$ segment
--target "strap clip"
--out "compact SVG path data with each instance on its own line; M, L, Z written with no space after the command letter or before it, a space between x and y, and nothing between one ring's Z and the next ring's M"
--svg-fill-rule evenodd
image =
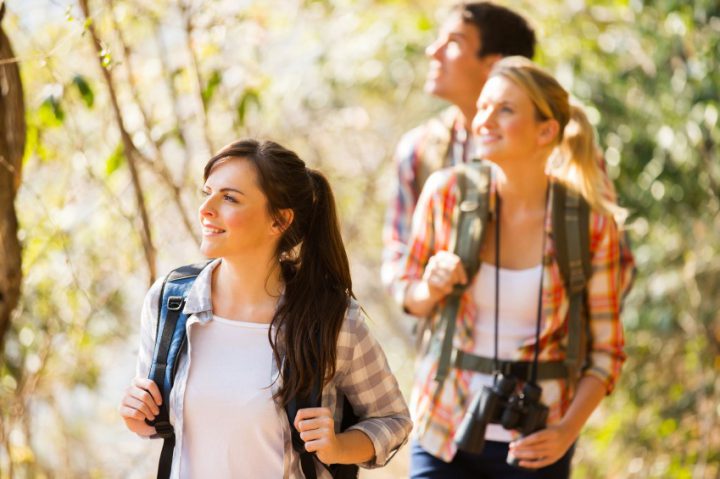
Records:
M167 305L167 309L173 311L179 311L182 309L184 302L184 297L180 296L171 296L168 298Z
M174 436L174 429L172 425L169 421L160 421L155 423L155 427L157 435L162 438L169 438Z

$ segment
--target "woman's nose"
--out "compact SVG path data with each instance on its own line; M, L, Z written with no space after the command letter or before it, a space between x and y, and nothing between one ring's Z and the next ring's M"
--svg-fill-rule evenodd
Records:
M201 204L199 208L199 212L201 217L213 217L216 213L212 203L212 195L208 195Z
M492 117L492 109L479 109L473 119L471 127L474 134L478 134L481 128L487 125L490 121Z
M443 43L441 39L437 39L425 48L425 53L427 57L432 58L439 59L439 54L443 47Z

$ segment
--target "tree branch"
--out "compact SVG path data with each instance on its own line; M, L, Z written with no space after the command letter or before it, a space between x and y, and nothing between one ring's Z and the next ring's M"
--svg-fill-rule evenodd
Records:
M185 22L186 46L190 56L192 69L196 80L196 93L201 105L202 118L201 118L206 144L209 154L214 154L215 150L210 133L209 119L206 102L203 99L202 93L203 89L203 81L199 66L199 62L194 48L192 44L192 36L194 28L192 21L192 13L189 8L184 2L180 2L180 8L182 16Z
M124 61L127 70L128 82L133 99L140 111L142 117L145 134L153 148L154 159L149 158L140 152L133 143L132 147L138 158L142 160L147 164L160 180L171 192L173 201L180 216L182 222L188 234L199 247L200 242L195 232L195 226L188 216L187 212L182 203L181 188L174 182L173 177L162 152L161 145L153 139L150 126L152 122L150 116L140 98L133 66L132 53L119 23L114 12L114 0L107 0L113 24L123 51Z
M120 132L124 151L130 171L136 199L142 222L141 238L146 262L150 278L148 282L153 283L156 276L156 252L153 244L149 217L145 203L144 195L139 174L137 167L135 154L137 150L134 145L130 136L125 127L112 76L108 68L103 65L102 56L103 47L91 18L88 4L88 0L78 0L87 24L87 28L91 36L92 43L97 55L97 59L108 90L118 128Z

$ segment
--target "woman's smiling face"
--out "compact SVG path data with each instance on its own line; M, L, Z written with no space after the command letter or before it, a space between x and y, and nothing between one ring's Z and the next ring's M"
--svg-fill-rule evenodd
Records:
M510 79L498 75L489 78L478 99L477 112L472 124L473 132L475 136L476 154L480 157L497 163L502 166L504 162L528 158L539 148L546 145L541 131L545 122L538 119L536 109L526 91Z
M236 256L255 251L266 251L269 245L273 245L277 240L276 228L273 228L274 222L268 211L268 202L266 196L259 187L256 168L249 159L241 158L228 158L217 163L211 171L202 189L204 200L199 209L199 217L202 227L202 240L200 248L204 255L211 258Z

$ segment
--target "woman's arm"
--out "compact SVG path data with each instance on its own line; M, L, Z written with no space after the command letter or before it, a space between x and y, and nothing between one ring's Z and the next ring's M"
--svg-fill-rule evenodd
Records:
M344 462L357 463L368 468L384 466L397 450L407 440L412 424L407 406L395 377L391 371L384 353L376 340L369 331L364 313L360 309L359 305L353 301L348 310L348 314L338 339L338 369L334 381L339 393L344 394L352 406L354 412L360 418L359 422L337 436L344 445L343 451L338 458ZM338 402L342 398L338 394Z
M159 389L155 383L147 378L150 369L156 334L158 317L157 311L160 292L163 280L159 279L149 290L144 301L141 314L140 339L136 369L136 375L131 384L126 390L120 404L119 411L128 429L143 437L153 436L156 432L155 428L146 424L145 419L153 420L159 411L158 407L162 401Z
M421 280L412 281L408 284L404 306L407 311L416 316L423 317L429 316L439 301L452 292L453 287L457 284L467 284L467 276L459 256L446 251L439 251L438 253L430 257L426 266Z
M375 451L372 440L367 434L359 430L350 430L336 434L334 425L333 414L329 408L307 408L299 410L294 421L294 426L300 432L300 436L304 443L307 451L316 453L318 458L325 464L356 464L370 462L375 456Z
M453 212L451 207L457 199L456 177L451 170L442 170L429 177L420 195L413 217L412 228L408 245L408 253L405 259L401 276L403 284L401 303L406 312L419 317L427 317L432 313L437 304L449 294L456 283L466 284L467 280L460 258L447 250L450 246L448 240L452 233Z
M604 385L598 378L591 376L584 376L578 383L576 394L569 408L559 423L551 425L546 428L528 436L514 441L510 443L510 454L520 460L519 465L526 468L541 468L553 464L563 456L577 439L584 425L592 413L606 395L606 389Z
M510 446L511 454L521 460L520 465L524 467L537 468L546 466L560 459L576 440L583 426L605 396L613 390L625 358L624 343L620 312L624 287L620 261L620 234L614 221L609 217L591 213L591 245L593 273L587 285L588 318L592 339L588 357L588 367L584 370L571 403L561 421L525 438L514 441Z

